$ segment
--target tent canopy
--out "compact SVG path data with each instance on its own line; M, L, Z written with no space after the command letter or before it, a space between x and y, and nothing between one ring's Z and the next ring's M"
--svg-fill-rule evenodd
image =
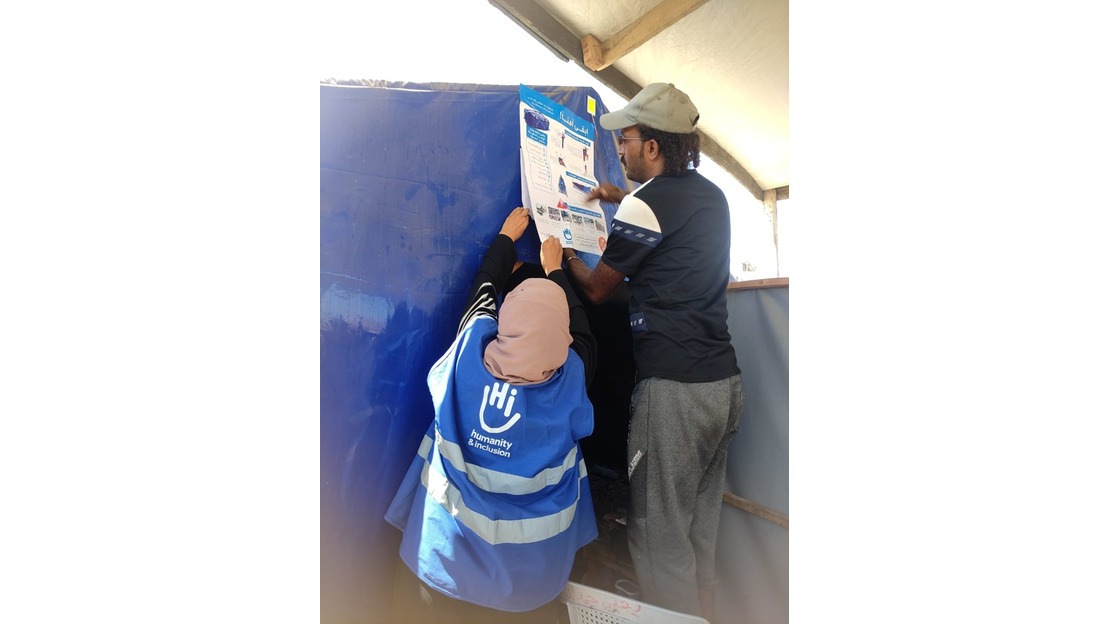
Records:
M571 0L488 0L559 57L574 62L626 99L631 99L643 86L655 82L670 82L689 94L701 113L699 127L703 136L702 151L738 179L759 201L785 199L789 197L789 97L788 93L789 5L787 0Z

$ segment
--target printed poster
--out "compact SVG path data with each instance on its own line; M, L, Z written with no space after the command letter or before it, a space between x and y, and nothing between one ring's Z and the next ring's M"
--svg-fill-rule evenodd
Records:
M570 247L582 252L600 255L605 249L608 229L599 199L586 201L587 194L599 184L593 176L595 130L592 122L587 122L563 106L524 85L520 85L521 153L522 192L524 205L528 207L542 242L550 235L560 239L564 247Z

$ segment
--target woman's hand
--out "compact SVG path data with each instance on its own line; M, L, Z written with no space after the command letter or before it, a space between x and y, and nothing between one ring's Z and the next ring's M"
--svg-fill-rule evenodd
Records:
M552 271L561 269L563 257L563 247L560 241L552 235L542 242L540 252L541 264L546 274L550 274Z
M529 208L519 207L510 212L503 225L499 233L507 235L515 242L519 239L529 224Z

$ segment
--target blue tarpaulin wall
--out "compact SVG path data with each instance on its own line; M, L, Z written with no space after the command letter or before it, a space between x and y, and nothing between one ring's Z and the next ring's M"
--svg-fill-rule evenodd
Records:
M468 286L508 211L521 204L519 86L504 86L365 82L321 85L321 614L323 622L386 622L401 534L382 517L433 415L425 374L454 338ZM607 112L593 88L529 86L595 124L595 178L621 185L624 179L612 134L596 125L596 117ZM517 245L522 260L538 262L538 238L532 225ZM594 118L587 113L587 97L597 101ZM608 221L616 206L604 205ZM597 258L583 255L592 266Z

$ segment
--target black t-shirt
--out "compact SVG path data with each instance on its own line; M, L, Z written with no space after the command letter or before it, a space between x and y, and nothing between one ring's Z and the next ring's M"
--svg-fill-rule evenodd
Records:
M705 382L723 379L739 372L727 325L726 290L729 279L730 229L728 203L721 189L694 170L682 176L661 175L651 179L623 199L615 215L606 248L600 260L629 277L629 313L638 378L659 377L685 382Z

